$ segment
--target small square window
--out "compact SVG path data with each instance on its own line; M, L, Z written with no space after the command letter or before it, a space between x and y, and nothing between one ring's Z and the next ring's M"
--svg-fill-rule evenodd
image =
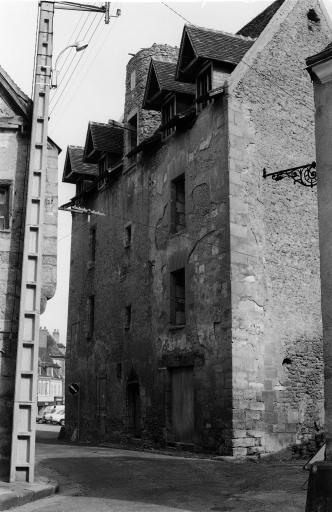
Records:
M185 175L183 174L171 182L171 233L176 233L184 229L186 224L185 211Z
M10 225L9 212L9 207L10 187L11 186L7 185L0 184L0 230L2 230L9 229Z
M131 224L127 224L129 225L125 226L125 235L124 244L126 248L129 248L131 246L132 238L132 226Z
M124 328L127 330L129 330L131 326L131 322L132 312L131 305L129 305L125 307L124 316L125 314L124 321Z
M170 307L170 323L174 325L183 325L186 323L185 308L185 269L183 268L176 271L171 272L170 293Z

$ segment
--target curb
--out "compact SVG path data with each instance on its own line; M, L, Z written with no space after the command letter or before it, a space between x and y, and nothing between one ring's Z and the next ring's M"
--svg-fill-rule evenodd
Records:
M46 483L42 482L38 482L34 484L28 484L24 483L20 484L8 484L4 487L0 485L0 511L8 510L8 509L26 504L52 495L58 492L59 486L57 482L50 482Z

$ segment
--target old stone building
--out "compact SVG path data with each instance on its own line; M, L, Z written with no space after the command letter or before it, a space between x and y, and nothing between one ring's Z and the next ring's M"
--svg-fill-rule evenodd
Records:
M84 148L68 147L63 179L77 185L77 195L65 207L72 211L73 223L67 351L67 379L80 385L80 410L75 396L66 396L66 418L69 435L79 426L80 437L114 440L130 437L162 443L180 443L206 450L239 456L275 451L310 440L323 426L322 343L316 191L288 180L276 181L263 178L263 168L268 173L312 162L315 158L313 95L310 80L304 68L307 55L323 48L331 38L331 24L320 0L278 0L236 34L185 25L179 50L156 44L137 53L128 63L123 123L90 123Z
M30 141L31 101L17 86L0 66L0 469L1 477L8 477L8 466L10 453L14 388L21 275L21 267L24 233L26 187ZM59 149L55 143L49 139L44 221L45 222L42 275L43 280L42 297L42 308L46 306L46 301L53 296L55 290L56 276L57 205L57 166Z

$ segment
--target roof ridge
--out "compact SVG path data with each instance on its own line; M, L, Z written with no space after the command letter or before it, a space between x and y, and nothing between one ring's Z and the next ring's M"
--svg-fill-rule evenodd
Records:
M283 4L284 4L285 0L274 0L271 4L267 6L264 10L260 12L252 19L241 28L237 33L237 35L242 35L241 32L251 32L252 37L258 38L265 28L273 18Z
M195 25L190 25L186 24L185 27L197 29L202 30L207 32L211 32L216 34L220 34L232 37L246 41L253 41L253 42L258 38L253 38L249 36L244 36L240 34L236 33L236 34L217 29L208 28Z

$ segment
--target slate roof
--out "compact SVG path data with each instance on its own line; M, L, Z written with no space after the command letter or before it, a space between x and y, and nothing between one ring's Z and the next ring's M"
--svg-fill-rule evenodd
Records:
M32 110L33 102L18 86L14 81L0 65L0 84L7 92L11 99L25 117L29 120ZM48 135L47 139L50 144L56 147L59 154L62 150Z
M154 73L158 83L160 96L164 93L173 92L181 94L195 95L195 86L191 84L186 83L175 80L176 62L160 61L151 59L143 103L143 108L149 109L153 106L157 106L163 99L159 97L159 101L151 103L150 100L149 88L153 73Z
M184 79L182 73L182 59L186 38L188 37L196 59L205 59L212 60L228 64L234 67L238 64L255 41L249 38L245 38L240 35L235 35L216 30L189 25L185 25L182 37L180 51L180 55L177 66L176 79Z
M238 64L244 55L252 45L254 41L220 31L187 25L186 29L195 52L198 57L202 57L208 59Z
M123 156L123 144L124 146L123 128L119 126L114 126L113 124L109 124L94 122L89 122L87 137L87 142L90 135L91 137L94 152L95 151L102 152L107 152ZM85 148L85 157L87 157L87 145L86 143Z
M265 28L271 20L275 14L284 2L286 0L275 0L274 2L247 24L238 31L237 34L240 35L253 38L258 38L261 33Z
M332 57L332 42L328 44L326 48L325 48L320 52L319 53L309 57L306 59L306 63L308 67L312 66L312 65L325 60Z
M0 82L10 94L12 98L25 116L29 115L32 105L32 101L18 86L0 65Z
M190 94L195 95L195 86L182 82L176 81L175 79L176 63L167 62L161 61L152 61L161 90Z
M98 165L96 164L85 163L83 160L84 148L77 146L68 146L67 151L62 181L66 182L75 183L77 179L77 176L75 177L72 175L85 175L89 178L98 176Z

